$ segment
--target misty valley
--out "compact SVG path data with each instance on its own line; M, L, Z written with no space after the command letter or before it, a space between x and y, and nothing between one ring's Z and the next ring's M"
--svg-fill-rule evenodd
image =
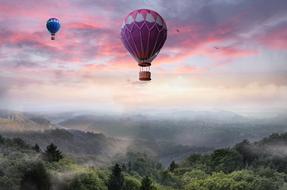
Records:
M120 189L127 190L166 189L207 190L212 189L257 190L282 190L287 188L287 132L287 115L281 114L271 118L251 118L224 111L213 111L207 112L195 111L165 113L158 113L147 115L135 114L106 114L94 112L84 113L70 112L53 114L49 113L27 113L4 110L0 110L0 190L18 189L85 190Z

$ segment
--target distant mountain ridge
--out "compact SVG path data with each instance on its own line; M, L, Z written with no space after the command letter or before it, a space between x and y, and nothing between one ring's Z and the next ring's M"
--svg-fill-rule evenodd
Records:
M26 142L31 145L38 144L43 151L46 146L52 143L56 144L64 153L71 156L80 162L85 163L88 161L93 162L97 164L101 164L109 162L116 154L123 152L127 149L121 141L114 138L109 138L101 134L92 133L73 130L55 129L51 129L53 130L37 131L13 132L9 132L1 133L4 137L15 138L21 138Z
M55 128L55 126L48 120L40 116L20 112L12 111L0 110L0 131L32 131L45 130Z
M179 144L195 146L219 147L230 146L246 138L253 140L257 140L269 134L276 132L283 132L287 131L287 122L285 122L284 115L269 119L253 119L242 116L232 112L220 111L205 112L187 111L178 112L170 110L172 111L164 117L159 113L143 115L137 113L125 115L120 115L112 116L92 114L86 115L76 115L65 120L59 123L59 125L67 129L74 129L95 132L100 132L110 136L118 136L128 138L147 139L153 141L167 141Z
M169 163L172 160L180 160L188 154L195 152L202 153L219 148L233 145L245 139L256 141L272 133L281 133L287 131L287 124L283 115L270 119L250 119L231 112L203 112L187 111L179 112L172 110L165 116L157 113L153 116L150 112L146 115L137 113L131 114L118 114L88 113L58 113L46 115L42 113L36 114L4 111L0 111L0 132L11 135L11 137L22 137L30 143L39 143L42 147L52 142L58 143L60 147L67 153L77 157L81 160L97 160L97 163L103 163L107 160L111 159L114 155L124 153L127 151L137 151L146 153L157 157L165 163Z

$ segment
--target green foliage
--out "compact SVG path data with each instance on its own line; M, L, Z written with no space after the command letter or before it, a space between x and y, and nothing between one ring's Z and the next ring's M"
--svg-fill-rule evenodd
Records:
M0 144L4 144L5 141L4 136L3 138L1 134L0 137Z
M126 176L125 179L125 183L123 189L124 190L140 190L141 184L139 180L135 178L130 176Z
M287 181L286 174L277 172L277 171L270 168L266 168L262 167L254 171L256 174L262 177L267 178L273 181L273 182L277 182L279 184L283 184L286 179Z
M120 167L119 164L115 164L115 165L112 170L112 175L111 173L110 179L108 183L108 190L122 190L124 185L124 177L121 172L122 172Z
M176 161L172 161L169 167L169 171L173 172L178 166L175 162Z
M100 169L102 170L98 169L96 171L99 178L106 184L108 184L110 177L110 171L107 169Z
M286 145L287 147L287 133L279 134L276 133L258 142L256 142L252 144L245 140L234 147L234 149L242 155L243 159L243 161L246 167L258 168L262 166L267 166L280 172L284 172L287 173L287 155L285 151L284 152Z
M41 151L41 150L38 144L35 144L33 148L36 152L40 153Z
M174 175L174 173L167 171L163 171L162 173L161 171L160 179L159 179L156 181L162 185L168 186L176 188L180 188L181 186L181 181L180 181L178 176Z
M68 190L107 190L107 188L103 181L101 180L97 174L93 173L85 173L87 174L82 174L78 176L75 177L71 183L68 188Z
M279 181L275 181L271 179L273 178L267 178L263 176L261 176L251 171L245 170L241 170L243 171L236 171L229 174L221 173L213 173L212 175L208 175L205 179L194 178L186 185L186 189L189 190L244 190L278 190L283 184L281 180Z
M251 143L245 140L238 144L233 148L219 149L209 154L204 155L196 154L190 156L182 162L177 164L173 161L169 167L165 170L158 162L144 154L136 153L130 153L110 170L109 168L98 169L85 167L74 162L73 160L63 156L56 146L52 144L47 147L42 158L38 152L40 147L27 145L22 139L11 139L0 137L0 190L28 190L32 189L45 190L50 190L53 185L53 189L78 190L184 190L287 190L287 158L281 150L287 145L287 135L283 134L274 134L269 137L255 143Z
M12 142L17 146L23 148L28 148L29 146L30 145L26 144L24 140L20 138L14 138Z
M143 178L141 184L140 190L154 190L155 188L153 185L153 183L151 179L147 176Z
M217 149L219 150L215 150L211 155L210 164L211 169L212 167L212 171L222 171L228 173L232 172L233 171L238 170L243 168L243 163L242 156L236 151L229 149Z
M195 170L192 170L183 174L181 178L183 182L185 185L191 182L192 182L193 179L202 180L206 178L207 178L208 174L207 174L203 171L202 170L198 170L194 169Z
M155 184L154 190L177 190L180 188L175 188L168 186L164 186L159 184Z
M26 143L23 139L19 138L15 138L11 139L9 138L5 138L0 135L0 145L3 145L10 148L14 148L20 150L27 150L31 149L31 146Z
M27 167L30 167L32 162L36 161L37 155L33 149L21 139L17 138L15 139L11 139L2 137L1 140L2 138L0 145L0 190L19 190L20 188L20 183L24 174L27 170L26 171Z
M20 190L35 190L33 189L42 190L50 190L51 186L50 177L43 164L39 162L40 163L35 163L28 167L24 173L24 174L21 181Z
M234 148L237 152L241 154L243 161L244 165L247 166L251 164L256 158L257 160L257 156L254 152L252 146L248 140L243 140L242 142L237 144Z
M13 180L14 179L7 177L9 176L1 176L0 179L0 190L13 190L17 188L17 186Z
M177 171L174 172L179 173L184 173L186 170L189 171L192 169L202 170L207 172L211 170L210 167L210 157L211 156L207 155L194 154L190 156L180 164L181 167L175 170Z
M63 156L61 152L61 151L58 150L57 146L52 143L49 145L48 145L46 149L44 154L44 158L49 162L57 162L63 158Z
M140 153L136 153L128 152L126 156L122 161L125 164L127 172L128 172L131 174L143 177L144 176L150 176L154 178L159 179L160 177L160 172L162 171L162 167L160 163L147 156L146 154Z

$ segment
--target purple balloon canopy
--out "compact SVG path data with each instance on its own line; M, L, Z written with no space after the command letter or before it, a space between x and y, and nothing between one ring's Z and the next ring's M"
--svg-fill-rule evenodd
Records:
M158 54L160 50L163 46L166 40L167 36L167 27L165 22L161 16L156 12L151 10L145 9L140 9L132 12L125 18L121 30L121 38L124 45L129 52L138 62L139 66L144 67L150 66L152 61Z

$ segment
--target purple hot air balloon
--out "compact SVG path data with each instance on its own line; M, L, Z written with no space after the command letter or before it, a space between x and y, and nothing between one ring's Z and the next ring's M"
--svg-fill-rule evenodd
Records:
M158 54L160 50L163 46L166 40L167 36L167 27L165 22L161 16L156 12L151 10L145 9L140 9L132 12L125 18L121 30L121 38L124 45L129 52L137 61L140 67L139 80L146 81L151 80L151 76L150 69L151 63Z

